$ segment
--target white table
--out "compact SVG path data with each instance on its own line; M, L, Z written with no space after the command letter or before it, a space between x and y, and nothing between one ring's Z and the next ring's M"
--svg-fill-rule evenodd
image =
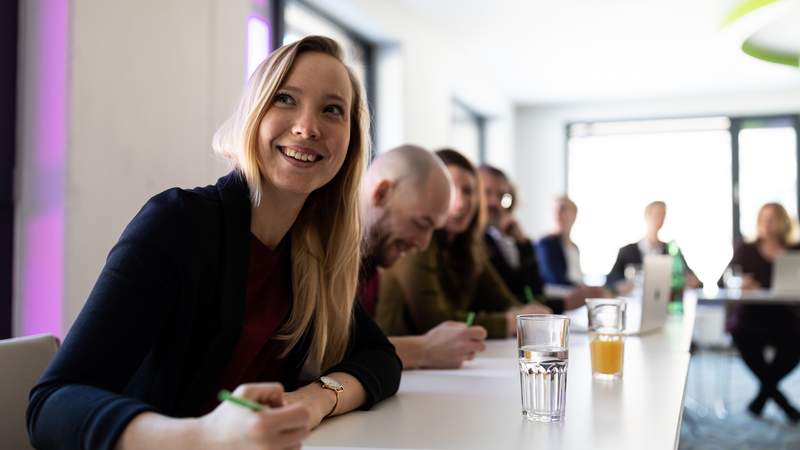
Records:
M748 290L736 289L713 289L701 290L697 289L686 293L695 296L698 304L717 304L724 303L747 304L800 304L800 292L794 293L777 293L773 291L765 289Z
M357 411L325 421L308 439L304 448L437 449L628 449L674 449L677 445L689 360L688 346L691 335L691 316L673 317L665 328L651 335L626 338L624 380L612 383L596 381L591 378L588 338L585 334L570 335L566 414L564 422L552 424L529 422L521 417L520 392L515 340L490 341L486 352L459 370L421 370L404 372L399 393L368 412Z

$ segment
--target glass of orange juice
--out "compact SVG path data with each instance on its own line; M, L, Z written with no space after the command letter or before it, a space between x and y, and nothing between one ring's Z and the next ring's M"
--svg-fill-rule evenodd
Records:
M614 299L603 298L599 299L587 299L586 303L588 311L591 359L593 376L598 379L613 380L621 378L623 371L624 351L625 303L624 299Z

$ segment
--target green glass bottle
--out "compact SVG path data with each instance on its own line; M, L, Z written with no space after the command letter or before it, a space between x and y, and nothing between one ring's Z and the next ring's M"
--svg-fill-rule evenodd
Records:
M685 279L683 258L679 247L674 240L667 243L667 249L668 253L672 258L672 270L671 297L672 303L670 307L670 312L677 312L682 311L682 296L686 281Z

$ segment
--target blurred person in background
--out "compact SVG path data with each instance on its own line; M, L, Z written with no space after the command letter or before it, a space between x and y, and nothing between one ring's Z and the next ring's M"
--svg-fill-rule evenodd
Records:
M574 289L564 298L546 298L544 294L544 283L540 274L534 243L528 237L513 214L518 202L516 190L503 171L490 165L480 165L479 172L487 214L487 224L484 240L488 256L492 265L514 295L519 299L528 302L535 300L543 302L556 313L576 308L584 304L586 297L597 292L588 292L583 288Z
M445 149L435 152L447 168L453 183L454 193L445 228L436 231L428 249L405 257L384 273L380 287L379 304L402 311L402 316L386 324L379 313L378 320L388 334L395 335L424 333L445 320L464 321L470 312L476 312L475 323L487 329L489 338L502 338L513 336L516 331L516 318L518 314L549 313L550 309L539 303L525 305L513 295L491 265L485 252L483 240L485 216L478 172L464 156L452 149Z
M644 237L639 241L620 248L615 262L606 279L606 286L619 294L627 294L633 290L634 284L629 274L626 278L626 270L640 271L645 255L667 255L674 253L675 257L680 258L680 264L682 268L683 288L698 288L702 286L699 280L687 264L683 255L674 242L670 243L674 248L670 249L668 244L660 240L658 234L664 224L666 216L666 204L662 201L653 201L646 206L644 212L645 225L646 229Z
M379 154L368 169L361 187L361 205L365 229L359 293L359 299L369 314L380 317L379 322L385 324L402 319L403 311L402 304L395 305L379 303L380 270L390 268L407 253L427 250L435 229L445 225L451 198L451 184L448 171L438 157L421 147L405 145ZM444 321L421 335L390 336L389 340L394 344L405 369L422 368L458 368L467 360L473 359L476 353L485 349L486 330L480 326L467 326L462 322Z
M556 198L555 212L556 232L544 237L537 242L536 247L541 275L545 283L545 293L549 296L588 298L596 298L611 297L611 292L602 287L585 285L583 281L584 276L581 268L579 248L571 239L571 231L577 217L578 208L574 202L566 196Z
M759 380L760 386L758 393L748 406L749 411L756 416L760 416L766 403L771 397L784 412L792 423L800 422L800 412L795 408L778 388L779 382L795 368L800 360L800 309L793 305L763 305L749 304L729 306L726 327L746 364ZM757 237L755 241L741 244L735 251L728 267L740 266L742 274L742 289L767 289L771 287L773 263L778 256L790 250L798 250L798 246L792 239L792 222L785 208L780 203L767 203L760 208L757 218ZM763 351L768 347L774 348L774 357L768 361Z

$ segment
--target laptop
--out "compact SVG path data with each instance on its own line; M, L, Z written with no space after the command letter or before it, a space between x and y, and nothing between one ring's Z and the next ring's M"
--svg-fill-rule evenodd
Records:
M773 265L772 282L772 293L779 295L796 295L800 294L800 252L796 251L791 251L778 256L775 260Z
M643 270L643 283L640 292L634 291L630 297L625 297L626 303L626 325L624 333L628 335L636 335L649 333L662 327L666 322L668 315L668 305L671 293L672 257L668 255L648 255L644 257ZM572 332L588 332L588 313L585 305L574 310L564 313L571 319L570 328Z

